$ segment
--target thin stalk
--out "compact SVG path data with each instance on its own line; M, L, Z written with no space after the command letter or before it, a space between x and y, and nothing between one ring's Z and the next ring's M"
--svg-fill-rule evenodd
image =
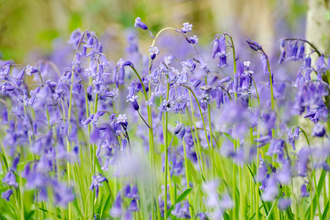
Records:
M184 156L185 168L186 174L187 190L190 186L189 185L189 174L190 176L188 166L188 161L186 153L186 145L183 137L182 143L183 143ZM189 205L190 213L192 213L193 219L194 217L191 206L192 206L191 200L191 196L189 193L188 198L188 199L190 206ZM183 115L179 114L180 118L180 123L184 122L182 120L182 116Z
M184 85L180 85L188 89L194 97L198 106L200 113L203 124L203 128L204 128L205 135L207 142L210 152L212 152L210 145L210 142L208 137L207 132L206 126L204 118L203 113L200 106L199 102L195 94L192 90L192 89ZM214 159L214 156L215 155L211 154L212 162L215 166L216 171L217 171L217 167Z
M201 171L202 176L204 176L203 178L205 177L203 161L202 156L200 149L200 143L197 131L198 130L196 127L195 118L196 117L192 116L192 119L191 119L189 111L187 106L186 105L186 109L188 116L189 120L191 129L191 133L193 137L194 146L195 146L197 152L197 156L199 167ZM191 109L193 115L193 108L192 102L191 95L190 93L190 95L191 105ZM193 127L194 124L194 129ZM197 140L197 144L196 142Z
M164 188L165 192L164 199L165 206L166 208L167 200L167 180L169 174L169 181L170 179L170 175L168 171L169 167L168 166L168 136L167 132L168 128L168 113L166 110L165 114L165 118L164 131L163 130L164 136L165 159L164 178ZM167 83L167 87L166 100L167 102L169 99L169 91L170 85L171 84ZM171 180L170 183L170 194L172 205L173 203L173 199L171 187ZM167 219L167 210L165 209L164 213L165 218L163 219ZM167 78L168 80L168 75Z
M212 137L213 133L212 133L211 112L210 105L211 104L207 103L208 119L209 123L209 127L210 143L210 154L213 155L213 144ZM212 170L212 178L213 180L215 176L214 169L212 169ZM205 76L205 85L207 85L207 76ZM213 166L215 166L214 162L215 162L213 159L213 165L212 168L213 168ZM208 137L207 138L208 140Z
M273 92L273 84L272 75L270 67L270 64L268 58L267 59L267 65L269 73L270 86L271 92L271 105L272 111L275 111L275 104ZM275 129L272 129L272 137L275 138Z

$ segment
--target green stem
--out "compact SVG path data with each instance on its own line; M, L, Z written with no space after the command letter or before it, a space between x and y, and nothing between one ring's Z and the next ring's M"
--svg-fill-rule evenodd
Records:
M197 156L199 167L201 171L202 178L206 177L205 176L204 170L204 166L201 151L201 147L197 131L195 119L194 115L192 115L192 118L193 119L191 119L189 111L187 106L186 105L186 109L188 116L189 120L191 129L191 133L193 137L194 146L195 146L197 152ZM190 95L191 107L192 114L193 114L193 105L191 97L191 93ZM194 125L194 129L193 127ZM196 142L197 140L197 144Z
M209 123L209 127L210 143L210 149L209 147L211 155L213 155L213 146L212 135L213 135L212 131L212 127L211 112L210 105L211 104L207 103L208 119ZM214 169L212 169L212 176L213 180L215 176ZM205 85L207 85L207 76L205 76ZM212 168L216 165L217 164L213 164ZM215 162L213 159L213 163ZM205 127L204 128L205 130ZM208 140L208 137L207 138Z
M151 204L152 214L152 220L155 220L154 203L156 188L156 175L155 168L154 153L155 155L154 148L154 139L153 134L152 115L152 110L150 106L147 106L148 116L149 136L150 157L150 165L152 170L151 173L151 182L152 200ZM143 82L139 74L133 66L130 66L133 70L141 83L146 101L148 101L149 100L148 93L147 93ZM160 214L158 202L158 199L156 199L156 210L157 208L158 219L160 219ZM151 85L149 81L149 89ZM150 75L150 71L149 69L149 73Z
M270 67L270 64L268 58L267 59L267 65L269 73L270 86L271 94L271 105L272 111L275 111L275 104L273 92L273 84L272 75ZM275 129L272 129L272 137L275 138Z
M213 152L210 146L210 142L208 137L207 132L206 126L204 118L203 113L200 106L199 102L195 94L192 90L192 89L184 85L180 85L188 89L194 97L198 106L201 117L203 124L204 131L207 142L210 152ZM214 155L211 153L212 162L215 166L216 171L218 172L217 170L217 166L214 159Z
M183 137L182 143L183 143L184 156L185 168L186 174L187 190L190 186L189 185L189 176L188 161L186 153L186 147L185 142ZM190 206L190 212L193 213L192 210L191 206L192 206L191 200L191 196L189 193L188 198L188 199ZM183 115L179 114L180 118L180 123L184 122L182 120L182 116ZM192 216L194 216L193 214Z

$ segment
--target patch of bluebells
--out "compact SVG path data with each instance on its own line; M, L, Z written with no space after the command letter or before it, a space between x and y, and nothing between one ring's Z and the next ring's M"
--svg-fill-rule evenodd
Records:
M286 210L299 204L286 190L294 180L302 180L299 184L300 194L295 198L308 199L315 194L310 176L315 177L315 171L330 172L328 158L330 153L328 136L329 106L329 85L325 78L329 71L325 56L306 40L298 39L281 39L278 63L282 65L290 61L300 62L301 66L292 84L282 83L275 67L271 68L270 61L265 49L258 42L247 38L247 47L260 54L260 60L246 60L244 53L233 58L233 64L227 61L236 53L230 33L217 34L212 41L213 47L208 48L208 57L203 57L199 52L197 35L188 36L194 26L186 22L181 29L171 29L183 36L189 49L193 46L197 53L180 60L173 54L167 54L158 43L145 23L136 17L134 26L148 32L154 41L145 55L148 62L121 58L117 61L108 61L101 42L93 31L74 30L67 43L73 47L73 58L70 66L66 66L58 75L52 74L59 69L49 70L55 66L46 60L33 65L20 66L11 61L0 60L1 122L1 162L3 190L0 197L7 202L22 199L18 193L28 197L27 191L34 191L33 199L35 203L45 202L71 211L73 202L82 203L88 200L82 189L87 187L92 194L87 211L92 216L98 216L100 211L93 204L100 204L106 193L112 201L107 214L113 218L133 219L140 214L166 216L171 207L170 215L184 219L195 217L201 219L220 219L242 206L230 189L228 182L236 183L225 174L233 171L236 166L241 171L248 167L250 172L243 177L257 188L257 193L239 191L243 194L257 196L263 202L275 202L278 210ZM129 34L126 51L129 55L140 54L137 35ZM191 188L190 193L200 197L201 202L191 202L191 194L178 202L173 197L173 191L182 193ZM301 146L302 135L316 145L325 143L321 146ZM167 124L168 117L182 119L175 127ZM299 116L313 126L310 130L296 121ZM169 171L167 185L159 180L160 173ZM318 53L318 58L313 66L312 53ZM150 166L145 166L145 159L150 157ZM308 44L313 50L309 53L305 52ZM225 158L228 166L218 163ZM290 96L286 96L289 89L295 92ZM36 84L28 85L32 77ZM234 72L229 69L230 65L235 65ZM290 110L285 112L285 106L290 106ZM197 192L198 184L203 187ZM245 208L253 206L252 201ZM154 156L159 164L155 165ZM213 155L220 159L215 161Z

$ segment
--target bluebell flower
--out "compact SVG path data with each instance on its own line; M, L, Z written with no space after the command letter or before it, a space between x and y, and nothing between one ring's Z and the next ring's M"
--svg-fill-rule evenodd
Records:
M186 128L184 127L183 127L179 134L176 136L181 140L183 140L184 136L186 132Z
M86 120L82 121L81 122L82 125L86 126L91 123L94 117L93 113L92 115L89 116Z
M116 218L121 216L122 212L123 212L121 202L122 204L121 191L117 191L119 192L117 193L115 201L112 207L111 206L110 215L114 218Z
M324 74L327 70L328 69L326 64L325 61L324 55L321 55L316 62L316 71L320 74Z
M282 64L286 57L286 50L282 49L281 50L280 56L278 62L280 64Z
M14 186L16 188L18 187L18 183L16 182L16 178L14 173L12 171L8 171L7 173L2 180L3 183L5 183L10 186Z
M312 136L320 137L324 137L326 133L325 129L323 125L324 124L318 123L314 126L314 127L312 131Z
M198 213L195 217L197 218L198 216L200 220L207 220L208 219L205 213L201 212L202 213Z
M68 44L73 46L74 49L76 49L80 40L82 36L82 33L80 29L77 29L73 31L70 36L69 40L67 42Z
M309 158L310 154L311 156L312 150L309 148L303 148L298 152L297 157L298 155L298 160L296 164L296 168L297 170L298 176L306 177L307 175L307 165Z
M268 150L267 155L272 156L275 154L277 155L277 159L280 161L282 161L284 158L284 147L285 143L284 140L280 139L273 139L271 142Z
M38 70L38 69L32 66L28 65L27 65L25 69L25 71L26 75L30 76L39 71Z
M137 99L140 97L136 96L134 96L130 97L130 98L126 100L126 102L130 102L132 105L134 109L134 110L138 111L139 109L139 105L137 101Z
M269 74L267 61L267 57L263 54L261 56L261 64L263 72L264 75L268 75Z
M139 211L139 209L137 203L135 199L132 199L132 200L128 208L129 212L130 211L136 212L134 211Z
M147 30L148 28L146 24L142 22L140 17L137 17L135 20L134 28L135 27L136 28L140 28L144 30Z
M2 198L9 202L10 201L10 197L13 193L13 190L12 189L8 189L8 190L4 192L1 194L1 198Z
M304 55L305 49L304 43L302 43L299 48L297 56L298 61L299 60L303 60L304 59Z
M149 52L150 54L150 58L153 60L157 57L155 56L160 54L160 49L159 51L158 47L150 46Z
M95 175L92 178L92 183L89 189L92 191L95 189L96 197L97 199L99 191L99 187L100 187L102 182L108 182L107 178L99 174Z
M219 203L220 209L223 210L232 209L234 206L234 204L231 198L228 194L224 194L224 196L223 194Z
M297 59L298 51L298 41L292 41L294 42L289 42L287 48L287 60L290 60L295 61L299 59Z
M276 178L278 182L282 184L287 185L291 183L292 174L291 173L291 165L289 160L287 159L283 161L283 165L281 170L276 174Z
M298 126L297 125L293 133L292 134L292 129L293 128L289 129L287 137L287 139L289 143L293 148L295 151L295 141L298 140L299 140L300 127Z
M227 62L227 56L228 54L226 52L226 40L224 35L216 35L215 38L217 38L213 41L214 43L212 54L213 60L217 55L219 58L219 62L218 67L221 68L229 66L229 65Z
M126 51L129 53L137 53L139 50L138 46L138 42L137 38L135 34L131 33L132 34L128 34L127 37L128 47L127 45Z
M2 120L2 125L8 124L8 114L7 107L4 107L1 112Z
M123 217L123 220L133 220L132 215L132 214L129 210L127 211L126 211Z
M305 184L304 183L301 187L301 197L309 197L310 194L307 190L307 188Z
M278 208L281 210L285 210L291 205L291 201L290 198L280 198L278 201Z
M182 34L183 33L191 32L192 30L193 25L188 23L188 22L184 23L183 24L183 28L181 30Z
M258 50L262 51L263 50L261 46L256 42L252 40L249 38L247 38L246 42L247 42L251 49L255 51L260 51Z
M71 203L75 198L75 197L72 192L72 189L65 186L65 184L56 182L53 182L52 185L53 185L53 189L55 204L56 204L62 207L66 207L70 201Z
M191 44L192 45L198 44L198 39L196 35L195 35L192 37L186 38L187 42Z
M262 195L262 197L264 200L265 201L273 201L275 200L277 195L278 195L278 187L275 175L271 175L268 179L267 177L265 184L266 184L265 189Z

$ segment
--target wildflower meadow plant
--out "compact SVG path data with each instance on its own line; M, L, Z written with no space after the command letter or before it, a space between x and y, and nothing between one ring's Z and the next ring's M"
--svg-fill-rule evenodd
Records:
M109 61L104 53L102 43L93 31L74 30L67 43L72 46L70 65L58 67L53 61L41 60L35 64L20 65L10 61L0 60L0 106L1 116L0 139L1 151L0 219L215 219L328 219L330 215L329 133L330 129L329 108L329 86L330 74L325 55L312 44L304 39L284 38L280 40L278 65L271 60L265 47L248 37L240 55L236 52L233 36L226 32L216 35L208 48L198 48L198 36L189 34L193 31L193 24L184 23L182 28L166 27L154 35L138 16L134 25L139 31L150 35L151 44L145 55L139 49L137 36L130 34L128 38L127 57ZM167 53L159 37L166 31L175 33L188 46L184 57ZM289 61L300 62L301 66L296 75L282 73L281 69L291 66ZM312 60L312 54L317 54L317 60Z

